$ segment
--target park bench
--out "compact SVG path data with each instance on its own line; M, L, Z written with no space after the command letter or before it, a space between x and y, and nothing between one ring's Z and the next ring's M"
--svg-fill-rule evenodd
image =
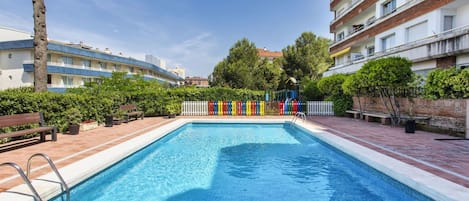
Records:
M350 116L356 119L360 119L360 111L352 110L346 110L346 113L352 115Z
M29 134L40 133L40 141L43 142L45 141L45 136L47 132L51 132L52 141L57 141L57 128L52 126L46 126L43 118L43 114L39 112L36 113L32 113L16 114L10 115L0 116L0 128L25 125L30 124L38 124L39 127L27 129L20 130L6 133L1 133L0 138L7 138L12 137L23 136Z
M143 111L139 111L137 110L137 106L134 104L125 104L127 105L122 105L120 106L120 110L124 111L124 115L125 123L128 123L130 118L134 116L136 121L139 118L141 118L143 121L144 115Z
M384 125L392 123L391 122L391 116L388 114L382 113L378 113L364 112L363 115L366 121L369 122L376 121L374 120L379 119L379 122Z

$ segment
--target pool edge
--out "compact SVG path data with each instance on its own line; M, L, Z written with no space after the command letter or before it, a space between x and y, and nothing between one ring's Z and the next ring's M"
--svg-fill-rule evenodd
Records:
M460 185L418 168L338 136L322 130L325 127L309 122L296 122L297 126L306 130L312 135L332 146L376 169L386 174L400 182L433 199L438 200L463 200L469 196L469 188ZM72 187L126 157L186 124L192 123L287 123L291 120L283 118L273 119L212 119L201 119L180 119L147 132L139 136L85 158L59 169L67 184ZM44 200L50 199L62 192L59 184L43 181L48 180L57 181L56 175L51 172L31 181ZM26 196L7 192L21 192L27 194L31 194L24 183L0 194L0 200L33 200L32 196ZM94 164L92 167L88 164Z

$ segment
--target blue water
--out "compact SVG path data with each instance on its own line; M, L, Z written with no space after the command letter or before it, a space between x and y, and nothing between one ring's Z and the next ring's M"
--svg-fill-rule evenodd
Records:
M294 201L305 200L368 200L372 201L387 200L430 200L424 196L333 148L297 128L292 128L286 124L188 124L102 172L74 187L71 192L71 200L100 200L104 201L133 200L167 200L171 201L188 200L250 200L261 201L290 200ZM64 196L52 200L66 200Z

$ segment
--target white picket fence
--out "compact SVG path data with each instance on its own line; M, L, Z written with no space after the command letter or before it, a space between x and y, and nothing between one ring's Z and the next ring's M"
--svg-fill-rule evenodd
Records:
M319 115L334 115L333 106L333 102L329 101L307 101L307 114L308 116Z
M184 101L182 104L181 110L183 116L207 116L208 114L208 101Z

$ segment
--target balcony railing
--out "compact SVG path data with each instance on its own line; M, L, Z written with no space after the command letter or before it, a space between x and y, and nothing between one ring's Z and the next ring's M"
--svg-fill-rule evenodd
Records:
M467 50L469 50L469 25L464 26L453 29L431 36L415 41L407 43L382 51L376 52L373 54L365 56L363 55L358 55L349 59L344 62L337 64L330 69L335 70L347 67L351 65L356 64L362 63L372 59L388 56L391 56L395 54L401 54L406 51L413 49L419 48L423 48L424 51L422 55L415 55L415 52L411 55L406 56L404 53L403 56L409 57L409 59L417 61L420 60L427 60L433 57L438 57L442 55L449 55Z
M348 13L355 8L355 7L365 1L363 0L352 0L352 1L351 5L346 8L343 10L339 12L337 12L335 18L331 23L332 24L336 22L338 20L343 16Z
M373 19L371 18L367 20L364 24L363 28L353 31L352 27L352 32L348 33L345 37L345 38L340 40L336 40L332 43L330 47L333 47L346 40L367 30L371 27L373 27L400 13L425 0L411 0L396 8L392 13Z

